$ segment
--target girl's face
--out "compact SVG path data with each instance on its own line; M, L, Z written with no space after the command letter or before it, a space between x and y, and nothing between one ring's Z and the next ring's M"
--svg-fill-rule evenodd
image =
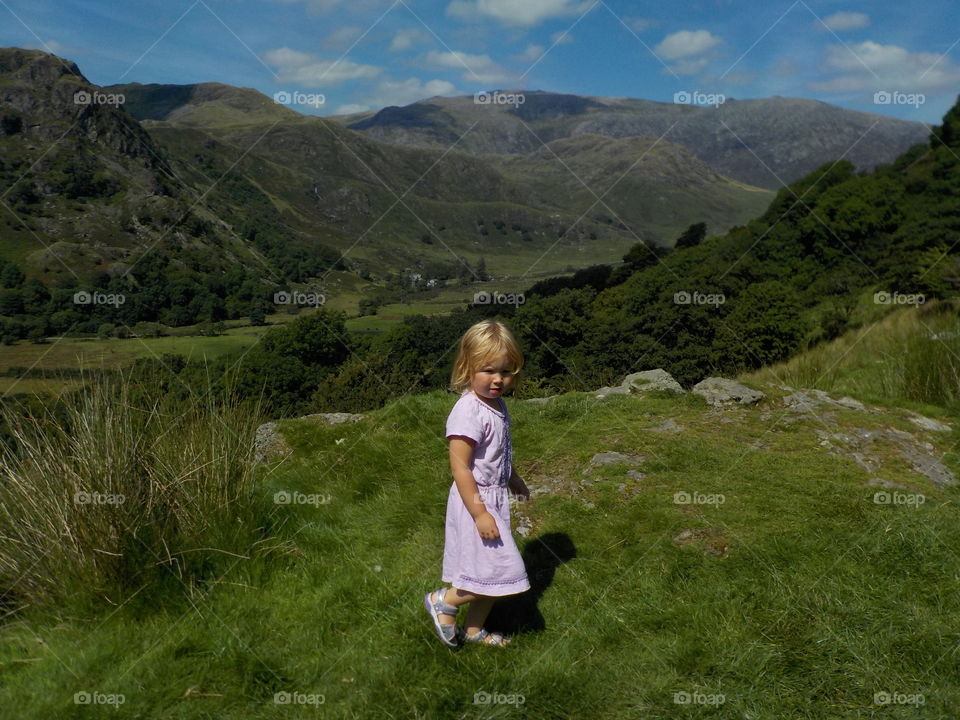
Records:
M492 406L497 407L498 403L497 399L503 395L510 387L516 374L512 369L509 359L505 355L489 359L476 370L471 381L471 388L478 397Z

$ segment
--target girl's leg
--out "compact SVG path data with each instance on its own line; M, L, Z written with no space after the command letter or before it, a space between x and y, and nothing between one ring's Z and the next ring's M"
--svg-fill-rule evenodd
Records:
M463 604L472 602L478 597L470 592L452 587L448 587L444 593L443 601L458 608ZM456 617L450 614L440 613L438 616L441 624L446 625L453 625L456 621Z
M474 635L480 632L483 628L484 623L492 608L494 602L496 598L491 596L476 595L469 606L464 626L464 631L469 635Z

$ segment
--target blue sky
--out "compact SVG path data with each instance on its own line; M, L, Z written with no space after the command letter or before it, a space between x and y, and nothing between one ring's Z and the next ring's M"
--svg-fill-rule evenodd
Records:
M0 0L0 45L46 49L76 62L89 80L100 85L127 82L184 84L211 81L254 88L270 96L282 91L308 102L295 109L325 115L410 103L434 95L464 95L495 88L537 89L601 96L636 97L671 103L679 92L695 98L711 94L740 99L774 96L813 98L844 107L937 124L960 92L960 28L948 0L932 0L913 6L905 2L838 0L732 1L656 3L615 0L139 0L129 3L104 0L64 1Z

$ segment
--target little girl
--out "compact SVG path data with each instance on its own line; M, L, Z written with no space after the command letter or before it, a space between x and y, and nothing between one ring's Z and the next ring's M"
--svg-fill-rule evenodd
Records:
M502 397L523 365L523 358L514 336L503 323L486 319L470 327L461 340L451 376L451 389L462 393L446 420L446 435L453 478L447 500L442 580L452 585L426 594L424 603L441 641L452 648L462 641L505 647L510 638L499 633L491 633L482 627L496 598L526 591L530 586L521 556L511 534L508 488L523 500L530 496L527 487L512 465L510 417ZM456 625L456 616L460 605L470 604L462 632Z

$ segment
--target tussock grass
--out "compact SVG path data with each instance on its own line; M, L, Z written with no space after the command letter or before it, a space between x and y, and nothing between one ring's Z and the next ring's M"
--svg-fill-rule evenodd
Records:
M38 416L8 404L1 410L12 440L0 448L0 537L5 551L0 556L0 586L6 590L2 600L9 606L38 605L51 607L93 598L117 605L135 589L153 588L162 593L205 582L230 558L245 557L256 532L252 437L259 421L257 410L207 395L184 408L166 402L121 374L86 383L81 391L64 396L54 410Z
M741 376L744 380L768 383L783 383L795 387L814 387L830 392L848 394L863 400L914 407L926 405L940 406L955 414L960 413L960 301L935 301L915 307L899 309L827 343L823 343L788 360Z

